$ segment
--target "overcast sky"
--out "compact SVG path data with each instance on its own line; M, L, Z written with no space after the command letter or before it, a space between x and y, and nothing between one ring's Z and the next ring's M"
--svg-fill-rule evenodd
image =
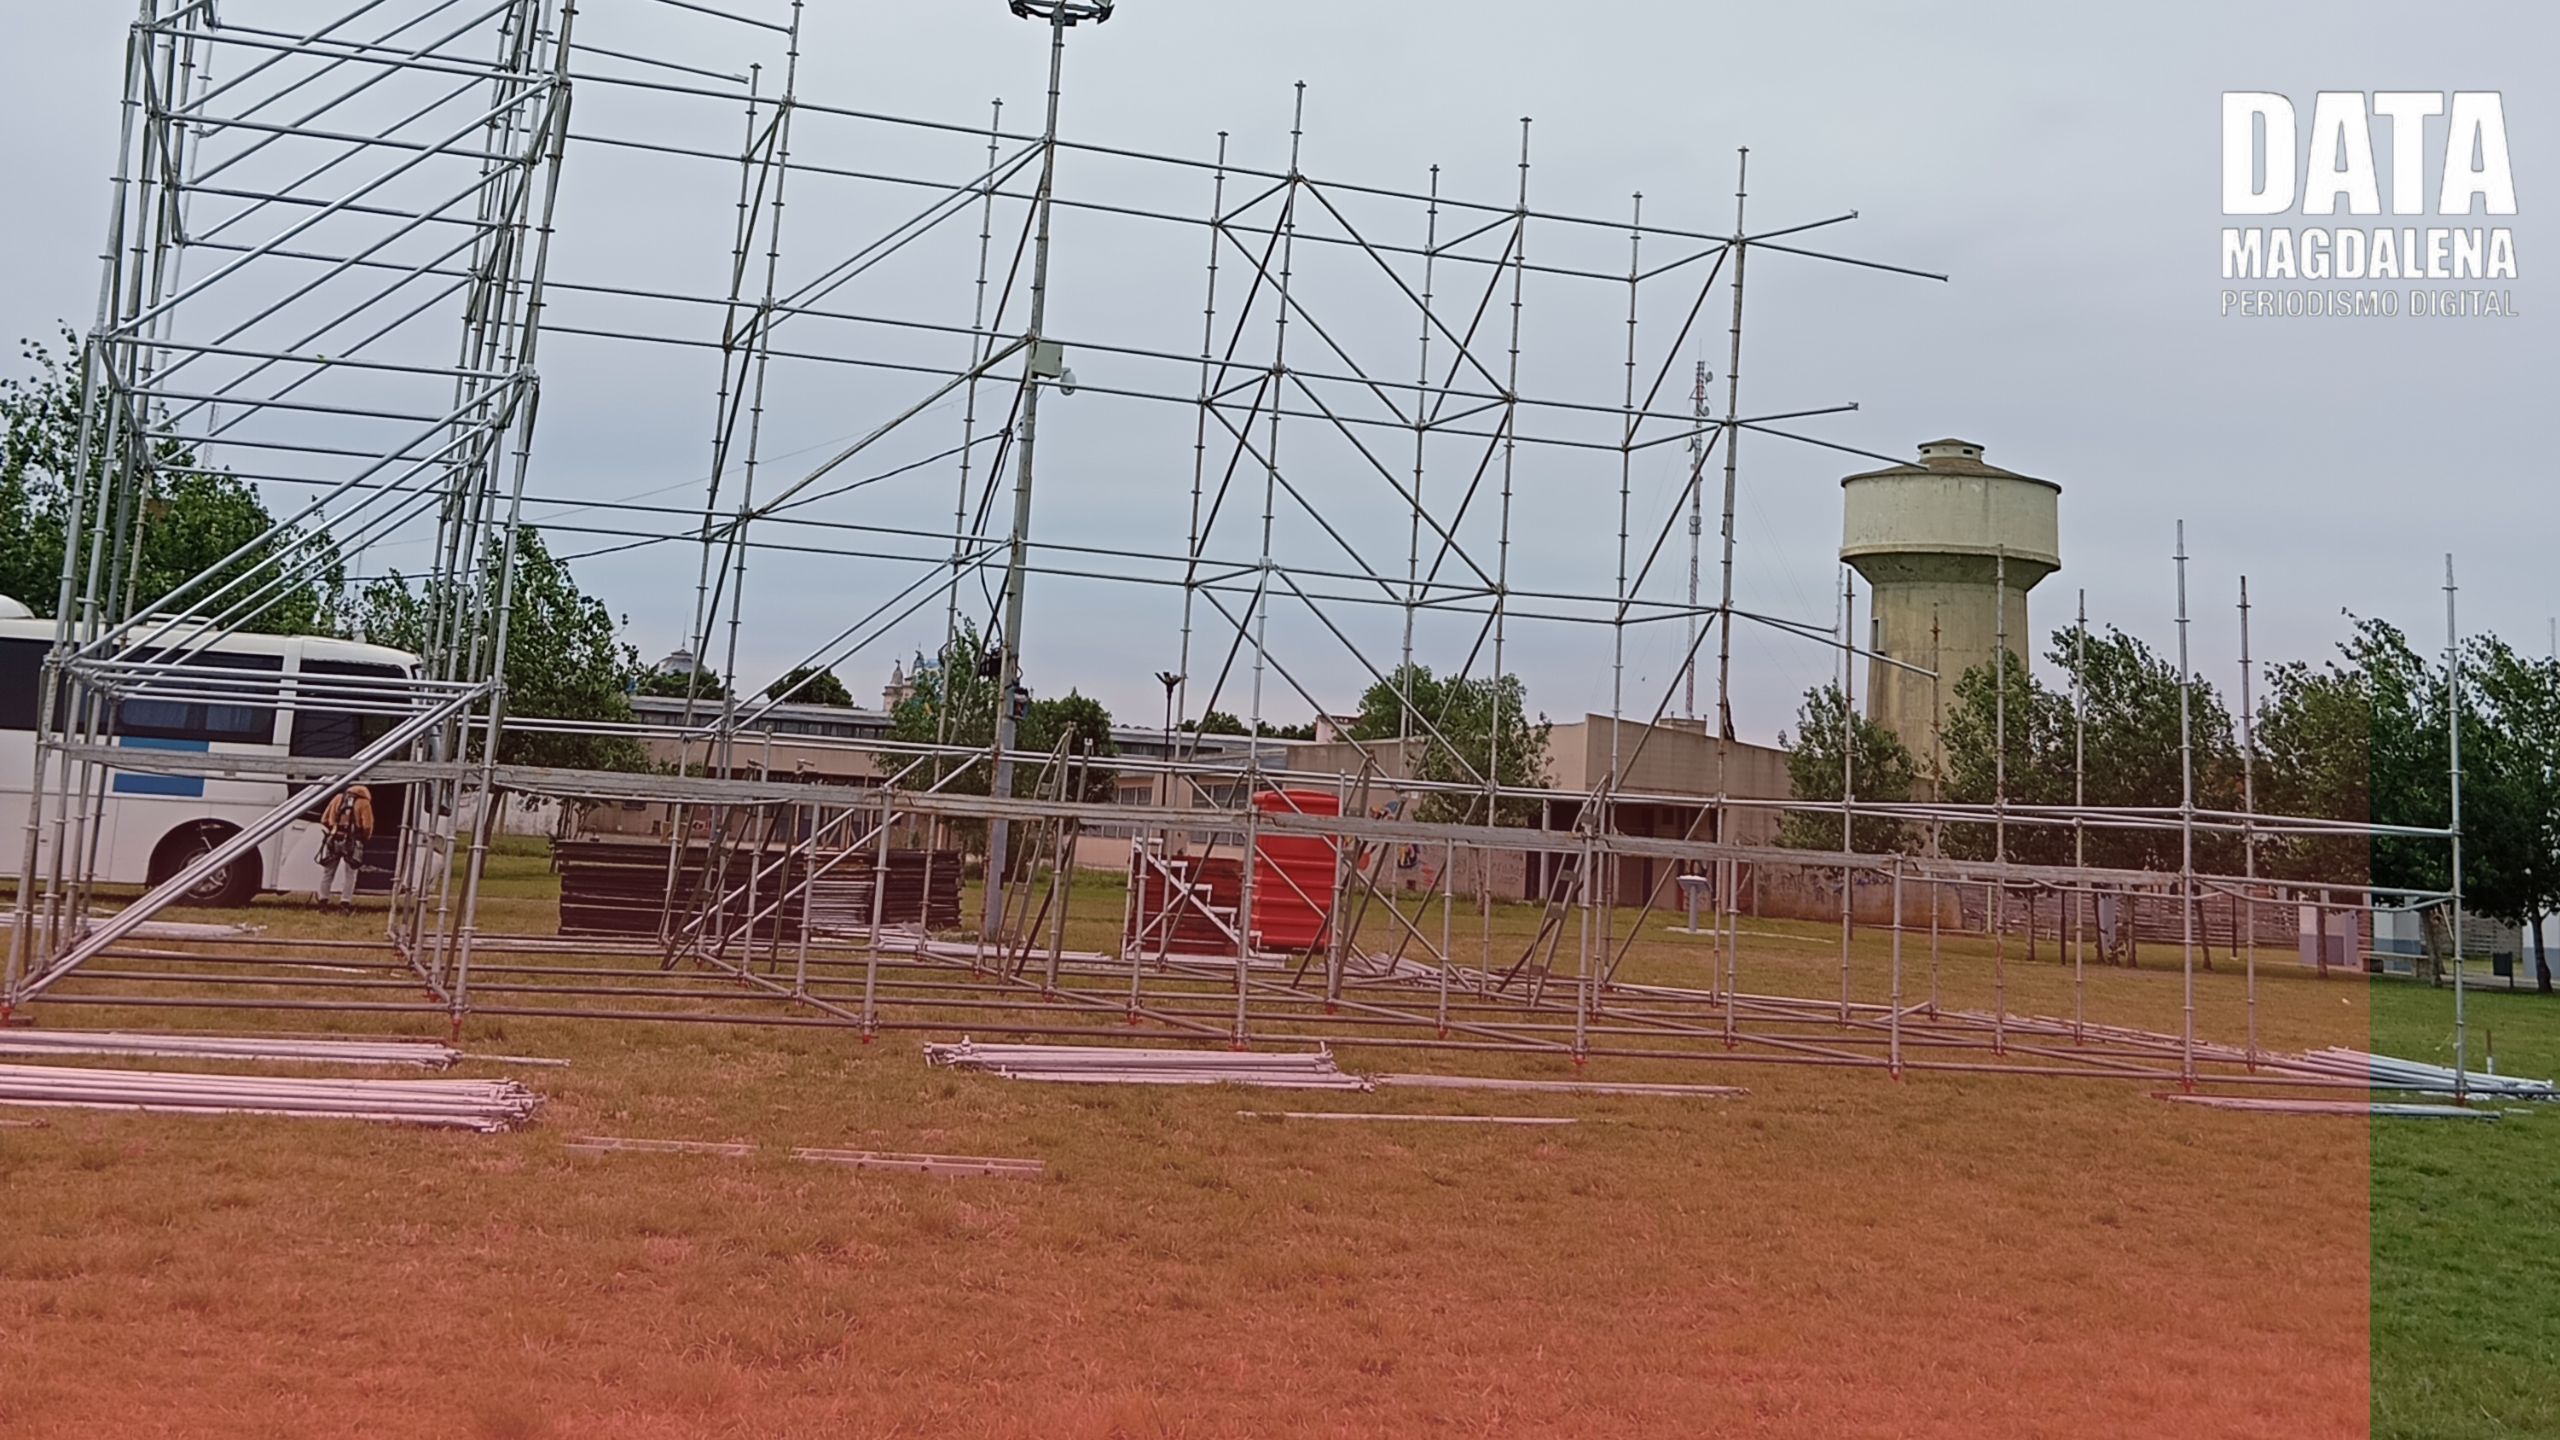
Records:
M2444 552L2461 568L2463 620L2541 652L2560 594L2549 398L2554 372L2554 21L2540 4L2464 6L2460 23L2403 5L1688 5L1457 0L1126 0L1116 20L1071 42L1062 129L1073 139L1208 158L1222 129L1241 165L1285 165L1294 81L1307 82L1303 169L1336 181L1419 190L1436 163L1447 194L1507 206L1517 183L1521 116L1533 117L1532 207L1619 218L1640 189L1648 222L1722 234L1732 226L1735 147L1751 146L1754 230L1861 212L1819 245L1953 277L1945 285L1765 253L1752 260L1742 406L1747 415L1857 403L1804 429L1846 446L1898 456L1941 434L1981 441L1990 461L2061 483L2063 569L2034 595L2038 630L2062 624L2083 587L2093 616L2174 647L2173 525L2188 520L2197 667L2232 685L2238 576L2249 575L2261 658L2324 655L2356 611L2440 636ZM2503 91L2519 204L2514 319L2258 319L2218 316L2219 95L2375 89ZM89 319L112 165L125 5L18 5L0 51L0 126L10 202L0 213L0 329L22 336ZM699 504L717 367L700 349L561 337L545 340L536 496ZM1032 128L1043 90L1044 36L993 0L812 6L800 93L846 107L979 125L1002 96L1009 131ZM554 276L714 294L724 283L738 170L595 145L570 154ZM1037 519L1044 536L1104 550L1179 550L1190 502L1195 411L1095 393L1049 399ZM1059 218L1052 330L1090 342L1197 352L1207 246L1199 230L1086 214ZM1043 578L1025 632L1034 686L1099 694L1126 722L1151 723L1179 651L1179 592ZM1833 619L1841 476L1871 461L1756 437L1741 448L1740 600L1825 626ZM1513 583L1607 596L1615 580L1618 460L1577 451L1521 463ZM740 670L763 679L914 579L914 567L782 552L751 571ZM1626 287L1538 282L1524 302L1523 391L1609 405L1624 385ZM781 483L925 393L917 377L779 363L768 387L765 485ZM1289 421L1282 458L1370 564L1400 576L1408 541L1400 501L1320 422ZM1380 374L1411 378L1418 325L1373 264L1332 248L1302 261L1304 305ZM783 231L782 289L820 273L924 201L916 192L796 176ZM590 41L728 71L781 56L768 37L637 0L586 0L579 24ZM965 324L978 242L972 215L835 297L852 311ZM650 656L678 644L692 610L693 553L668 544L577 562ZM1371 608L1328 628L1301 610L1274 613L1273 658L1333 708L1351 708L1367 676L1344 642L1391 663L1401 617ZM1608 708L1613 678L1607 631L1521 623L1508 640L1536 707L1562 718ZM735 103L656 101L594 85L577 96L579 131L733 150L741 128ZM812 117L794 136L795 158L845 169L907 168L956 178L984 146ZM1833 666L1823 649L1753 633L1738 643L1737 720L1750 738L1769 738ZM1721 295L1699 340L1666 349L1697 291L1678 276L1647 283L1639 332L1645 372L1672 363L1665 410L1685 404L1693 358L1725 370ZM1207 172L1068 156L1061 192L1203 214ZM839 522L947 529L954 488L948 463L828 503ZM1647 714L1676 675L1682 639L1673 624L1638 629L1626 649L1626 708ZM563 324L716 336L716 310L608 306L563 295ZM1686 477L1676 444L1644 453L1630 477L1638 564ZM812 323L784 346L936 362L914 337ZM939 642L938 604L841 668L867 700L895 658ZM1198 371L1115 360L1096 349L1072 361L1088 386L1191 389ZM1622 269L1623 233L1531 230L1532 258ZM956 403L876 452L882 470L958 443ZM1274 549L1307 565L1350 567L1319 529L1282 514ZM1423 235L1418 207L1345 202L1351 221L1407 246ZM1260 478L1211 548L1250 560L1259 545ZM1456 438L1428 454L1435 506L1468 481L1475 456ZM1444 670L1464 659L1474 627L1449 618L1417 641ZM598 514L541 503L562 553L614 543L567 528ZM1685 581L1685 536L1675 533L1644 594L1675 598ZM1474 306L1484 281L1452 262L1440 303ZM1471 510L1463 546L1492 568L1491 509ZM312 6L228 2L235 23L309 15ZM1264 713L1294 721L1308 706L1274 674ZM1232 309L1245 267L1232 249L1221 272ZM1219 703L1242 713L1241 675Z

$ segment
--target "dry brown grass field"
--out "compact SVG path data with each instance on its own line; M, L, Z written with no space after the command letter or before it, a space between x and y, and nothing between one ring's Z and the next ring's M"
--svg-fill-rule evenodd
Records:
M2227 1114L2157 1102L2142 1083L1699 1062L1593 1061L1588 1076L1747 1085L1736 1100L1384 1091L1372 1095L1039 1086L927 1068L917 1043L974 1028L964 1019L868 1044L833 1028L475 1019L465 1048L570 1059L566 1070L475 1064L455 1074L516 1074L550 1096L530 1130L486 1137L321 1121L18 1111L41 1128L0 1128L0 1436L1116 1436L1581 1434L1854 1437L2352 1435L2368 1428L2368 1144L2362 1122ZM2269 962L2259 988L2268 1045L2364 1042L2367 987ZM783 1158L792 1145L1039 1157L1050 1171L1034 1182L853 1172ZM1836 931L1764 922L1745 935L1745 988L1837 995ZM2181 1000L2175 953L2151 953L2143 970L2088 970L2090 1018L2174 1030ZM1240 1119L1240 1108L1569 1114L1574 1127L1331 1124ZM1346 1069L1565 1076L1560 1058L1343 1049ZM549 929L549 880L538 857L514 854L485 913L498 929ZM274 1028L272 1017L44 1006L41 1025ZM753 1157L571 1153L565 1142L586 1134L756 1142ZM1631 963L1647 978L1704 980L1703 950L1653 917ZM2034 967L2011 955L2009 1001L2022 1012L2067 1013L2071 979L2049 949ZM1980 941L1947 943L1940 982L1947 1006L1991 1003L1991 961ZM2201 1033L2238 1040L2243 987L2227 960L2198 982ZM279 933L364 935L368 922L315 917L269 900L250 913ZM1099 943L1117 921L1116 891L1080 887L1072 942ZM1860 936L1852 980L1863 999L1885 994L1885 934ZM424 1018L338 1017L337 1028L441 1032ZM1500 912L1503 935L1525 935L1534 911ZM1916 991L1926 946L1906 946Z

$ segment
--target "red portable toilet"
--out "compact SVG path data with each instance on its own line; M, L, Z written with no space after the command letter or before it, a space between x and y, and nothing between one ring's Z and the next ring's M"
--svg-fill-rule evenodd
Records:
M1338 841L1331 836L1257 834L1254 850L1252 927L1265 947L1278 951L1307 951L1325 945L1332 907L1338 860ZM1334 793L1301 789L1258 791L1252 803L1265 813L1289 813L1330 817L1340 814L1340 800Z

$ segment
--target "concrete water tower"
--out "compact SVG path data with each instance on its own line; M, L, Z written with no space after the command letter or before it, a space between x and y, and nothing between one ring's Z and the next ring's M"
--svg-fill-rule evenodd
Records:
M1844 477L1844 539L1840 557L1861 575L1870 591L1870 648L1881 656L1940 674L1939 682L1880 660L1869 663L1866 712L1901 738L1928 775L1938 758L1937 734L1964 672L1991 663L2004 628L2010 653L2030 660L2036 643L2028 618L2028 591L2061 566L2058 545L2058 484L1986 464L1981 445L1957 438L1923 443L1917 462Z

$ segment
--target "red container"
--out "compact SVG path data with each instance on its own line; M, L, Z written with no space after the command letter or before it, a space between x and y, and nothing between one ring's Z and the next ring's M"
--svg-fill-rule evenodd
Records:
M1257 834L1254 850L1252 926L1266 948L1278 951L1306 951L1326 944L1338 865L1338 843L1333 837ZM1339 814L1339 798L1331 792L1297 789L1258 792L1253 802L1260 811L1332 817Z

